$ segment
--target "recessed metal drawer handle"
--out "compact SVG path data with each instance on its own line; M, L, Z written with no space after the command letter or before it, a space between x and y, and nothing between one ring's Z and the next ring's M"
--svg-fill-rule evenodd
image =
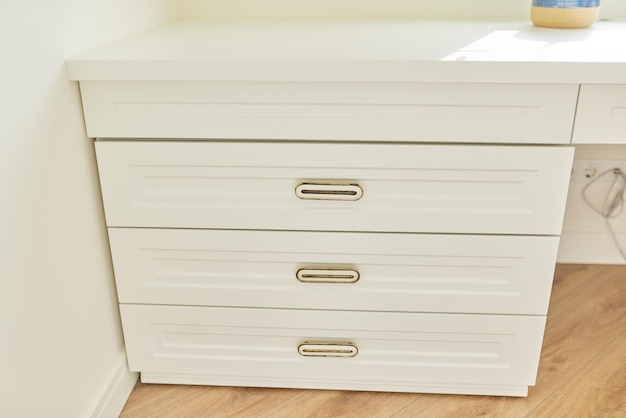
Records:
M298 350L299 354L306 357L345 357L343 358L355 357L358 353L358 349L354 344L350 343L341 344L333 343L324 343L306 342L299 345Z
M358 281L360 277L359 271L347 269L301 269L297 271L296 276L299 281L307 283L325 283L348 284L354 283Z
M306 200L332 200L355 201L360 199L363 195L363 190L359 185L353 184L337 184L331 183L327 184L321 183L302 183L295 188L296 196L301 199Z

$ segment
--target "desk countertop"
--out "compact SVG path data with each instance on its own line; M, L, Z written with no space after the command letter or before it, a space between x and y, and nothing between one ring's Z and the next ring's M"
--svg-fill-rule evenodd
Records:
M214 81L221 80L244 81L362 81L427 82L565 83L626 84L626 22L597 22L592 28L576 30L543 29L532 26L529 22L442 22L409 20L359 21L332 20L322 21L192 21L173 22L70 58L67 63L69 77L73 80L143 80Z

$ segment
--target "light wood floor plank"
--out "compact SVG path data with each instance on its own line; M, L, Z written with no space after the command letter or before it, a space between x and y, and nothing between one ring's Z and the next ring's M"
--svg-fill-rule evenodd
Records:
M583 367L596 356L598 352L608 345L623 332L626 315L626 267L613 267L600 274L589 279L594 283L592 287L584 287L582 291L554 306L549 312L540 365L537 386L531 391L534 396L556 389L560 384Z
M626 331L621 336L599 354L591 363L572 378L558 391L554 392L546 401L542 403L528 416L534 418L551 418L556 416L618 418L626 417Z
M152 417L156 418L177 417L192 417L196 418L209 417L257 417L266 411L297 395L300 391L289 389L241 388L198 386L188 386L174 396L167 396L127 414L125 409L120 416L126 418Z
M418 394L335 391L303 391L297 396L292 398L275 408L269 410L261 417L272 418L291 418L295 417L302 418L359 417L378 418L389 417L422 395Z
M552 310L563 302L570 298L573 292L581 291L588 286L595 286L595 278L610 269L612 266L604 265L559 265L555 271L553 283L553 288L550 303L550 309Z
M472 417L517 418L524 416L524 410L530 409L525 405L530 402L527 398L517 398L470 396L446 395L428 395L422 399L415 402L408 407L393 415L393 418L449 418Z
M132 412L155 402L159 402L168 397L172 396L188 387L189 386L175 385L149 385L138 382L126 403L124 408L123 415L129 414Z

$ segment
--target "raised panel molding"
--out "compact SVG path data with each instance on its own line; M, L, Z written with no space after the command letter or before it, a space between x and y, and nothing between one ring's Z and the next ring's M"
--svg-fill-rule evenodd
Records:
M574 84L491 84L469 83L447 84L360 82L343 83L335 82L129 82L83 81L81 87L89 136L103 138L169 138L173 139L246 138L277 140L293 140L399 141L569 144L578 86Z
M227 375L233 378L250 377L252 381L265 378L282 379L282 386L296 387L303 382L310 387L323 378L338 389L342 388L341 382L350 379L382 386L387 382L392 386L420 386L429 382L445 385L454 382L460 385L505 385L534 384L545 320L544 316L527 316L416 314L379 312L353 312L257 309L130 305L122 304L121 309L127 343L132 354L128 359L131 369L149 373L178 373L190 375ZM298 354L298 344L317 341L355 344L359 354L352 358L304 357Z
M548 305L558 241L558 237L531 237L406 234L388 234L307 232L188 230L110 228L109 234L120 302L166 304L224 306L243 306L349 310L387 310L417 312L430 312L546 314ZM360 278L354 284L302 283L295 276L300 268L349 268L358 272Z
M96 145L107 223L110 227L154 227L352 231L525 234L558 235L561 228L573 153L570 147L412 145L207 142L129 142L99 141ZM294 193L299 184L310 182L358 184L363 190L363 197L356 201L301 200Z

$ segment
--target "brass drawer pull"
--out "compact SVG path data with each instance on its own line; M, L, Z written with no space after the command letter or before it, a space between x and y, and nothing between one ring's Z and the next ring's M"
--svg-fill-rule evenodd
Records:
M295 193L299 199L308 200L331 200L354 201L361 199L363 195L363 190L359 185L353 184L335 184L331 183L327 184L321 183L302 183L296 187Z
M358 348L353 343L346 343L342 344L334 343L305 342L298 346L298 353L303 356L308 357L342 357L346 358L355 357L358 353Z
M324 283L347 284L355 283L359 280L360 276L359 272L355 270L345 269L305 269L297 270L296 276L299 281L306 283Z

